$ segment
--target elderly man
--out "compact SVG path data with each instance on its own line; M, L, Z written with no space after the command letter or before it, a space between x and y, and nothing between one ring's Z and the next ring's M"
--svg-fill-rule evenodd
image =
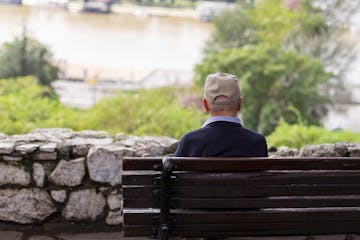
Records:
M241 121L236 115L240 110L243 103L237 77L233 75L225 73L215 73L207 76L206 82L204 88L204 98L202 102L204 108L211 116L200 129L190 132L183 136L174 155L176 157L264 157L268 156L266 140L262 135L253 131L243 127Z

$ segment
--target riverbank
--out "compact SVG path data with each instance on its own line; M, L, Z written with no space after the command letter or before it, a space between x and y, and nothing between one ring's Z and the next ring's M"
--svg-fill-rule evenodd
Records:
M182 18L195 19L199 19L197 12L195 8L178 8L151 6L146 6L138 5L126 2L122 2L124 3L119 3L113 4L111 12L114 14L130 14L138 16L146 16L169 17ZM66 1L49 1L27 0L23 0L23 5L38 6L50 6L54 7L65 8L72 12L78 12L83 9L83 5L82 1L73 1L66 3Z
M128 4L114 4L112 8L113 13L120 14L131 14L139 16L149 16L168 17L185 18L198 19L198 15L196 11L196 9L184 8L176 8L156 7L144 6Z

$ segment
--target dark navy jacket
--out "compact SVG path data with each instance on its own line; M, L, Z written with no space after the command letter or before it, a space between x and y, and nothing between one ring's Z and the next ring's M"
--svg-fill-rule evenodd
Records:
M178 157L266 157L268 156L266 140L263 135L243 127L241 124L222 121L218 121L209 124L204 127L186 134L180 141L176 151L173 156Z

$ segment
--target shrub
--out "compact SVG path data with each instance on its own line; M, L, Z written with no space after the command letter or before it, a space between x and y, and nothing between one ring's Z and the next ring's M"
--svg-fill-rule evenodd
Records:
M285 122L286 121L281 121L279 125L272 134L267 137L268 145L277 147L280 146L287 146L296 148L300 148L305 145L314 144L326 143L347 142L360 142L360 134L357 134L350 131L337 130L331 131L326 129L322 127L314 126L307 126L303 124L299 124L291 125Z
M122 131L121 132L138 135L164 135L178 138L191 129L199 128L206 117L204 113L195 108L187 108L179 104L177 91L171 88L159 88L161 89L145 90L134 93L129 93L121 92L114 98L105 99L99 102L95 107L90 110L87 127L93 129L99 129L106 130L113 133Z
M0 80L0 131L9 134L15 134L24 133L34 129L34 128L47 127L68 127L78 129L81 124L81 119L79 119L79 111L63 106L58 100L49 94L49 88L41 86L38 84L36 79L32 77L22 77L22 78L6 79Z

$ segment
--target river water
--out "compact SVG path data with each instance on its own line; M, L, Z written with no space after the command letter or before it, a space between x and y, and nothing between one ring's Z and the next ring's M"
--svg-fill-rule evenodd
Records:
M135 72L147 72L156 69L167 69L185 71L192 71L195 64L201 60L203 47L212 30L211 24L201 22L195 19L161 17L127 14L97 14L77 12L71 12L57 8L45 7L4 5L0 6L0 44L6 41L10 41L21 34L24 23L30 35L49 46L57 60L66 60L68 65L75 66L127 70Z

